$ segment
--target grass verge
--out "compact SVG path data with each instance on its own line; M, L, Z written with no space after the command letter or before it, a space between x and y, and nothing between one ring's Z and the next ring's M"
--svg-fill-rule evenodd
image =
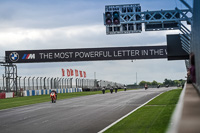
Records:
M176 89L164 93L159 96L150 102L146 105L134 112L130 115L121 121L116 124L112 127L105 131L105 133L152 133L162 133L166 132L168 125L170 121L171 116L178 101L182 89Z
M0 110L10 108L22 106L27 105L34 104L38 103L47 102L49 101L50 103L50 96L48 95L40 95L38 96L33 96L23 97L19 97L4 99L0 99ZM71 98L76 97L84 96L89 95L100 94L103 92L99 91L92 91L90 92L84 92L70 93L66 93L58 94L58 100ZM106 90L106 94L107 93L110 91Z

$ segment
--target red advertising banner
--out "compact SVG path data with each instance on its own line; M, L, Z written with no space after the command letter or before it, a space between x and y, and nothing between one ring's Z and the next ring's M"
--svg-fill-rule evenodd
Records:
M65 71L62 67L61 71L62 69L62 76L66 76L65 75L68 77L73 77L73 76L86 78L86 72L84 71L79 70L75 69L74 70L72 69L66 69L66 74Z
M86 78L86 73L87 72L83 71L84 78Z
M75 69L75 76L78 77L79 75L78 71L79 70Z
M65 76L65 71L66 70L62 69L62 76Z
M71 70L67 69L67 76L70 77L70 71Z
M73 69L70 69L71 76L74 76L74 72Z
M80 75L80 77L83 77L82 71L79 71Z

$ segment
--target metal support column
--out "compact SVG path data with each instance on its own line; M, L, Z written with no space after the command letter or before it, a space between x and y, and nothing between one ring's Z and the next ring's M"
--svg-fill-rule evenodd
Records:
M196 79L196 85L200 93L200 51L199 53L200 49L200 35L199 37L200 33L200 0L194 0L193 5L193 13L192 30L192 36L191 51L194 53L195 57L195 63Z

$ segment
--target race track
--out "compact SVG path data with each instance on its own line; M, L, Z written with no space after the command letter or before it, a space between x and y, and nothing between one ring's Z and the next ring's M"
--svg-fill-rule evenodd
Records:
M95 133L101 130L123 116L144 103L153 97L164 91L169 90L173 88L165 88L153 89L151 88L145 91L144 89L127 91L122 91L117 93L109 94L111 93L93 95L74 98L62 100L58 100L57 103L53 103L49 102L32 105L14 108L12 109L0 110L0 132L3 133L48 133L52 132L63 133Z

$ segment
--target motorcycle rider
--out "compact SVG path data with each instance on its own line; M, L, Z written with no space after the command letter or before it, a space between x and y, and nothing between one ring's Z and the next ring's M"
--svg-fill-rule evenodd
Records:
M113 87L111 85L110 89L111 95L113 92Z
M148 89L148 85L146 83L145 86L145 90Z
M105 94L105 87L102 87L102 93Z
M125 85L124 87L124 91L128 90L127 89Z
M115 88L115 93L117 93L118 87L119 86L115 86L114 90Z
M56 96L56 101L57 99L57 92L55 90L51 90L51 92L54 92Z

